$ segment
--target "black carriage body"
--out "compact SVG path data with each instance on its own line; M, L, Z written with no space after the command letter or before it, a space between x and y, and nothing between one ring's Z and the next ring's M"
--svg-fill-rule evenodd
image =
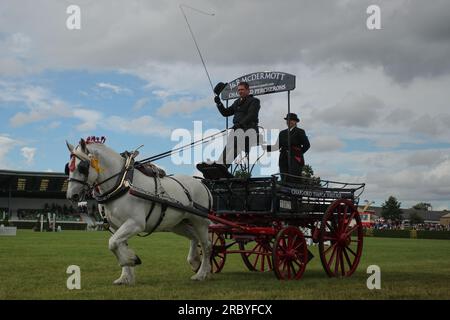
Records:
M308 262L313 258L313 254L307 249L307 243L318 243L321 262L327 275L331 277L352 275L357 268L362 253L363 233L357 206L365 184L354 184L302 178L302 184L289 184L279 181L278 176L246 179L228 178L205 181L213 195L213 209L209 217L213 223L209 226L211 240L213 245L211 257L212 272L221 272L228 254L240 254L248 270L263 272L273 270L279 279L300 279Z
M241 217L247 215L271 216L273 218L286 219L324 213L332 202L338 199L347 199L357 204L364 185L365 184L352 184L304 178L304 183L300 184L294 184L282 183L277 176L263 177L244 179L235 178L229 179L205 180L213 196L213 208L216 215L238 215Z

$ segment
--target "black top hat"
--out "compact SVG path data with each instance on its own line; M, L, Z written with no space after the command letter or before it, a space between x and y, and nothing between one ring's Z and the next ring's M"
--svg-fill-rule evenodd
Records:
M297 118L297 114L293 113L288 113L284 119L287 120L288 120L288 117L291 121L292 120L299 122L300 121L298 117Z

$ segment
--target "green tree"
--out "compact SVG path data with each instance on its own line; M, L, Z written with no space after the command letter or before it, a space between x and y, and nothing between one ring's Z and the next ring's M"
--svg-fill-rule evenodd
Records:
M302 172L302 176L310 179L307 184L315 185L319 186L320 184L320 177L318 177L314 176L314 172L313 167L307 164L303 167Z
M381 214L383 218L392 220L393 221L397 221L401 220L401 217L402 209L400 209L401 203L394 196L390 196L385 202L382 206Z
M234 175L236 178L247 179L251 177L251 173L250 173L244 169L239 169L234 172Z
M412 212L409 217L410 223L411 225L424 223L424 219L416 212Z
M432 204L428 203L421 202L419 203L418 203L412 207L413 209L417 210L426 211L430 210L432 206L430 205Z

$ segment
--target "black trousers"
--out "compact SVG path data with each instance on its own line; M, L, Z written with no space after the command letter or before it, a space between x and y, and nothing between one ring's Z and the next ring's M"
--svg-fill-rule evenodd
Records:
M237 132L232 132L228 135L226 145L223 150L217 162L218 163L224 164L227 168L230 167L233 162L239 154L243 151L248 154L250 151L251 147L259 145L260 139L258 130L254 129L251 133L246 133L251 136L246 136L244 131L240 130ZM255 135L251 135L253 132Z
M288 162L288 157L286 156L281 155L279 161L279 165L281 176L282 181L285 182L300 183L302 182L301 178L288 176L282 174L296 175L294 176L301 176L302 171L303 167L298 161L296 161L294 157L291 157L290 169L289 171Z

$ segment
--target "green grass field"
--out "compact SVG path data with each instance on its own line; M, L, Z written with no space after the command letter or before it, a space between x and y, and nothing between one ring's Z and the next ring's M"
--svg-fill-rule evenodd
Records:
M145 238L132 238L130 245L142 259L143 264L137 267L137 284L133 287L119 287L111 284L120 274L120 269L113 255L108 249L109 232L97 232L66 231L59 233L38 233L19 229L16 237L0 237L0 300L9 299L450 299L450 241L379 238L365 238L363 258L357 271L352 277L343 279L328 278L322 268L316 246L311 249L315 257L308 265L301 281L278 281L272 272L264 273L251 272L246 269L239 255L229 255L223 271L207 282L194 282L189 279L192 274L186 260L189 241L171 233L157 233ZM66 289L67 267L73 264L81 267L81 290L70 290ZM381 290L367 290L367 267L373 263L381 267Z

